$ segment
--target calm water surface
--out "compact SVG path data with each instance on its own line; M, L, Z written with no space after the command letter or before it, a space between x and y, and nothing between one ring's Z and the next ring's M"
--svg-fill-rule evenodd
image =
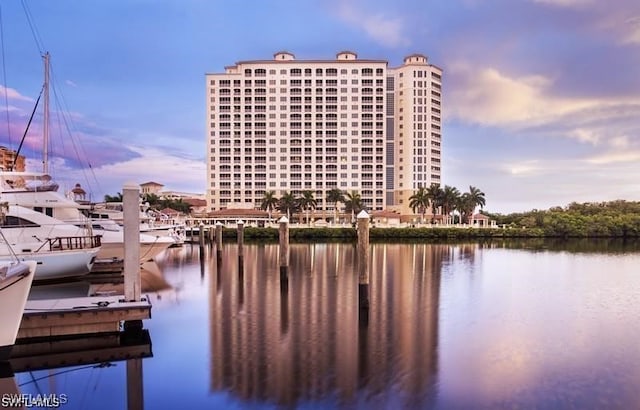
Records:
M215 249L207 249L202 260L197 246L171 249L157 261L171 289L149 295L153 301L152 319L144 322L151 336L153 357L142 360L142 383L145 409L248 408L412 408L458 409L511 408L640 408L640 243L582 242L551 244L544 242L482 245L374 244L371 249L369 322L359 319L355 246L348 244L308 244L291 246L291 267L286 284L279 278L277 245L245 245L243 266L239 265L235 244L225 245L218 260ZM66 393L69 399L65 409L127 409L127 389L141 380L127 380L127 364L121 360L110 367L59 368L16 375L22 393Z

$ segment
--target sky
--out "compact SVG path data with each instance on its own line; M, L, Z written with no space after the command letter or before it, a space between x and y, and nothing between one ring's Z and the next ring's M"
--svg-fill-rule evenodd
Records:
M42 52L50 52L52 69L50 171L65 190L80 182L95 202L121 191L125 183L159 182L168 190L203 193L206 188L206 72L224 72L224 67L243 60L269 59L279 50L291 51L299 59L333 59L339 50L357 51L359 58L388 60L391 67L400 65L404 56L418 52L443 69L442 183L466 192L471 184L486 193L486 211L503 213L564 206L572 202L596 202L620 199L640 201L640 2L636 0L241 0L122 0L100 1L66 0L1 0L2 68L0 83L0 145L17 148L43 84ZM28 170L42 170L42 110L37 111L22 150L28 158Z

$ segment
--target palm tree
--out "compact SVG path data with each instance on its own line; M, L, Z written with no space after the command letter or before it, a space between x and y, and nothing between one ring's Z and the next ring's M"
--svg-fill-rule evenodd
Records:
M432 217L435 216L436 208L442 206L442 197L443 191L439 184L435 183L432 183L429 188L426 189L426 195L429 200L431 207L431 211ZM432 221L433 224L433 218Z
M429 199L427 191L424 187L419 187L418 191L412 195L409 199L409 206L415 214L417 208L421 216L421 224L424 223L424 215L429 204Z
M485 195L481 190L473 186L469 186L469 191L470 201L474 204L472 212L475 211L475 207L478 206L482 209L485 205L486 204Z
M153 193L147 193L143 195L143 202L149 203L148 204L152 207L160 203L160 198L157 194Z
M275 191L266 191L264 194L261 205L261 209L268 211L269 222L271 222L273 209L275 209L279 201L275 195Z
M455 208L459 200L460 194L459 190L457 188L446 185L445 186L442 193L441 200L441 204L443 211L443 215L449 216L450 214Z
M327 202L328 202L334 203L334 223L337 223L337 216L338 212L337 205L338 202L343 202L345 201L343 192L339 189L338 188L334 188L327 192L327 196L326 198Z
M117 195L113 196L107 195L104 196L104 202L122 202L123 200L123 196L121 192L118 192Z
M297 212L299 208L299 203L294 194L289 192L285 192L280 199L277 204L277 208L281 213L286 213L288 219L291 220L291 215Z
M355 218L353 217L365 208L362 202L361 195L357 191L353 191L350 193L346 193L344 198L345 208L345 212L350 212L352 216L351 218L353 223Z
M309 210L315 210L317 206L317 201L315 200L313 191L305 190L301 192L302 196L298 200L299 207L304 210L306 214L307 224L311 223L308 214Z
M470 223L473 213L475 206L475 204L472 199L470 193L464 193L458 198L458 202L456 206L460 213L461 222L465 222Z

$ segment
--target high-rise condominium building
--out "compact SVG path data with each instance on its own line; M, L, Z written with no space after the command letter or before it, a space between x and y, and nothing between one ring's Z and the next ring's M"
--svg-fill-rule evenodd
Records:
M441 69L428 63L425 55L415 54L406 57L400 67L391 68L386 60L359 59L355 53L348 51L339 52L334 60L296 60L294 54L282 51L275 54L273 60L242 61L225 68L225 73L206 74L207 100L208 186L207 201L209 210L232 208L259 208L266 191L273 191L277 197L289 192L298 196L305 190L313 191L319 211L332 209L333 204L326 201L327 191L337 188L345 192L358 192L368 210L396 209L408 214L408 199L419 187L441 182Z
M0 145L0 169L5 170L9 170L25 172L25 158L23 155L19 155L15 150L10 149Z

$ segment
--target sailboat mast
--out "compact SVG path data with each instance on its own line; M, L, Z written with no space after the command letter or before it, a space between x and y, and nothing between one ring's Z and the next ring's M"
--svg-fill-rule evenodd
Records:
M49 60L50 55L47 51L43 57L44 61L44 113L43 136L43 173L48 174L48 150L49 128Z

